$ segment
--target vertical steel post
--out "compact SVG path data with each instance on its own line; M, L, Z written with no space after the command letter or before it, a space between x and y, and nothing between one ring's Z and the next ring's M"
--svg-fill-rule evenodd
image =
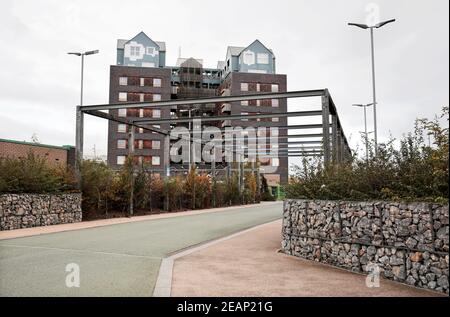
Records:
M322 96L322 114L323 136L323 146L324 164L326 165L330 163L330 132L329 125L330 127L329 120L329 96L328 92L324 92L326 93Z
M132 216L134 212L134 182L135 184L134 175L134 148L135 132L135 128L133 125L129 125L129 135L128 142L129 158L131 166L130 169L131 169L130 174L130 190L129 211L129 215Z
M364 116L365 134L366 152L366 159L368 162L369 158L369 141L368 137L367 120L367 105L363 105L364 111Z
M262 200L261 199L261 183L260 166L259 161L257 161L256 164L257 181L258 195L258 201Z
M164 179L166 184L165 184L167 187L167 183L170 176L170 137L171 136L167 135L164 138L164 147L163 168L164 169L163 174L163 179ZM168 191L166 187L165 204L165 210L169 212L170 203L169 199L170 199Z
M213 156L211 164L212 169L211 173L213 186L213 191L212 195L213 205L214 209L216 206L216 173L215 156L215 147L213 151Z
M338 124L337 115L333 114L332 115L332 137L331 135L332 141L332 149L331 153L332 155L333 163L337 163L338 161L338 155L337 157L338 147Z
M77 106L76 109L76 120L75 155L75 171L77 179L78 187L81 191L81 185L82 181L81 174L81 167L83 156L83 140L84 120L83 113L81 110L81 106Z

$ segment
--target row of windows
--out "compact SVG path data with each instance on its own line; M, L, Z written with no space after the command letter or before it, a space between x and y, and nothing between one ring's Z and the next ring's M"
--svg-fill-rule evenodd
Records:
M134 77L128 77L123 76L119 77L119 85L122 86L138 86L145 87L143 86L152 87L162 87L162 78L139 77L132 76Z
M144 102L161 101L161 94L142 93L124 92L119 92L118 101L123 102L131 101L138 102Z
M254 92L279 92L279 85L277 84L272 84L252 83L248 83L242 82L240 86L241 90L247 92L247 91Z
M241 101L241 106L254 106L273 107L279 107L279 100L277 99L265 99L263 100L255 100Z
M159 156L134 156L135 163L143 164L141 163L150 164L153 166L157 166L161 165L161 161ZM126 156L117 156L117 165L124 165L126 160Z
M129 132L128 125L124 124L118 124L117 128L117 132L120 133L125 133ZM156 134L158 132L152 132L149 130L145 130L142 128L137 128L136 126L135 131L135 133L141 134L146 133L154 133ZM160 125L154 125L151 127L155 128L160 129Z
M160 156L134 156L134 163L145 164L150 164L153 166L159 166L161 165L161 161ZM261 164L262 166L266 166L270 165L274 167L279 167L280 163L278 158L273 158L269 159L266 160L262 159L261 160ZM117 165L124 165L126 158L126 156L117 156Z
M136 117L145 118L143 117L152 118L161 118L161 111L160 109L136 108L129 108L127 109L119 109L118 112L118 116L121 117Z
M158 140L135 140L134 143L134 147L137 149L150 149L159 150L161 147L161 142ZM119 139L118 141L117 139L117 148L120 149L127 149L128 147L128 140L123 139Z

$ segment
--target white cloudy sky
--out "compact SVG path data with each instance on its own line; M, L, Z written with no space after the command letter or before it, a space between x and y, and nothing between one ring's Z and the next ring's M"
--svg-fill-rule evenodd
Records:
M359 132L363 129L362 112L352 108L351 103L371 102L369 32L346 26L349 21L364 22L367 16L366 7L371 1L358 0L236 1L136 0L120 1L2 0L0 15L1 44L0 57L2 64L0 75L0 137L28 141L35 132L41 142L58 145L74 143L75 107L79 99L79 58L67 55L69 51L100 49L100 55L86 57L85 104L108 103L109 66L115 62L116 39L132 37L142 30L155 40L167 42L167 64L174 65L181 45L183 56L203 57L206 67L214 67L218 59L224 59L227 45L245 46L257 38L274 50L277 58L277 72L288 74L288 90L328 88L337 106L346 134L350 137L352 146L356 147L359 140ZM381 0L373 2L379 6L381 19L397 18L397 22L376 31L377 86L379 103L379 132L381 142L391 134L397 137L412 129L415 117L431 117L448 103L449 67L449 2L445 0ZM97 154L106 154L107 124L99 119L87 118L85 151L90 153L95 143Z

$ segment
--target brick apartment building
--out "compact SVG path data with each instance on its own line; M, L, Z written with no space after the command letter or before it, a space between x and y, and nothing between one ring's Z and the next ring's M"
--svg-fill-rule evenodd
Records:
M10 140L4 139L0 139L0 158L25 158L30 153L40 157L45 158L48 163L52 165L73 166L75 162L75 147L67 145L61 146L56 146L29 142Z
M244 94L260 92L286 92L286 75L276 74L275 54L258 40L245 47L228 46L225 61L219 61L216 68L203 68L203 60L194 58L178 58L175 66L166 66L166 52L165 43L154 41L142 31L130 40L117 40L117 63L110 67L110 90L109 95L110 103L137 102L209 97L211 96ZM250 114L287 112L287 99L274 100L258 100L217 105L213 104L199 105L189 109L181 106L159 109L127 109L111 110L110 113L119 117L138 118L177 118L189 116L206 116L236 114ZM164 154L167 150L161 135L143 130L135 129L135 153L137 161L144 162L157 173L165 172ZM110 120L108 138L108 165L118 169L124 163L128 150L127 126ZM288 179L288 159L284 157L261 160L261 171L268 180L270 186L286 183ZM223 128L229 126L241 126L266 127L287 125L287 118L273 117L269 119L228 120L208 124ZM173 125L168 123L156 126L168 131ZM281 129L278 136L280 144L286 142ZM269 173L265 173L265 167L272 167Z

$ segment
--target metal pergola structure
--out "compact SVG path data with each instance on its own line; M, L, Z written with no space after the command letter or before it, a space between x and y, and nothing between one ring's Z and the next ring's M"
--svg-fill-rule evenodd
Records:
M83 156L84 120L84 114L90 115L128 125L129 129L129 154L134 155L134 137L135 131L134 127L153 132L163 136L165 145L163 171L170 171L170 140L184 140L192 144L196 142L207 144L207 140L191 140L192 131L189 131L188 136L171 136L170 130L165 130L154 126L168 123L171 127L181 123L187 123L231 121L247 121L251 119L264 119L276 117L280 118L301 117L321 117L322 124L310 124L280 125L275 122L261 123L264 129L276 128L284 133L266 139L286 140L279 142L275 154L264 149L249 150L247 154L262 158L317 157L323 157L324 164L344 162L352 155L334 103L327 89L316 90L249 94L245 95L223 96L194 99L185 99L149 102L132 102L108 104L77 106L76 111L76 170L79 183L81 185L81 176L79 168L79 163ZM305 97L321 97L321 110L309 111L280 112L240 115L223 115L211 117L198 117L164 118L152 119L119 117L105 112L111 110L137 108L168 108L172 109L177 106L192 107L203 104L220 104L243 101L273 99L303 98ZM241 160L237 169L239 177L239 188L243 189L244 164ZM211 173L215 182L216 168L215 157L211 163ZM300 133L299 130L307 130L309 129L321 129L321 133ZM241 136L233 136L233 140L245 140L250 138ZM133 198L131 193L130 202L130 213L133 214ZM259 168L257 168L257 175L258 189L260 184ZM251 162L251 171L255 173L255 162ZM231 173L231 166L227 164L227 174ZM288 141L291 139L309 139L300 141ZM230 152L237 153L234 145ZM222 138L221 142L226 142L227 138ZM223 127L220 132L226 132ZM238 153L243 157L243 151ZM289 131L296 131L290 135ZM289 145L296 145L290 148Z
M132 102L108 104L77 106L76 115L76 154L78 159L82 158L83 146L84 114L87 114L158 133L166 137L167 143L171 132L152 126L156 124L168 123L173 124L198 120L203 122L229 120L242 120L278 117L301 117L322 116L322 124L309 124L281 126L270 123L266 128L275 127L282 130L322 129L322 133L310 133L281 136L277 138L321 138L314 143L321 143L321 147L325 164L332 162L340 162L348 158L351 152L338 115L336 107L327 89L270 93L262 93L243 95L210 97L206 98L159 101L151 102ZM131 119L114 116L102 111L117 109L142 108L171 108L175 106L190 106L215 103L220 104L239 101L274 99L303 98L306 97L322 97L322 109L318 111L305 111L266 113L251 115L235 115L208 117L174 118L162 119ZM291 144L301 144L296 142L287 142Z

